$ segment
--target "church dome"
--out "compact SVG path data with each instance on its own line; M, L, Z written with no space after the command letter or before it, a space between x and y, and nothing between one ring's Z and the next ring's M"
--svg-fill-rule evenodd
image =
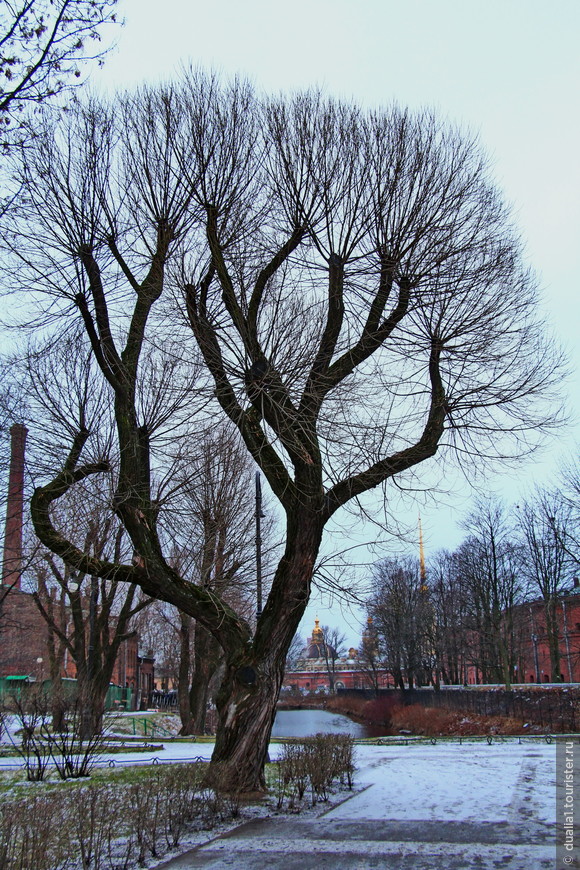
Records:
M315 624L312 635L305 648L302 657L308 659L317 659L325 657L325 650L326 646L323 632L319 624L319 618L315 619ZM334 649L329 644L328 649L329 656L333 657L335 653Z

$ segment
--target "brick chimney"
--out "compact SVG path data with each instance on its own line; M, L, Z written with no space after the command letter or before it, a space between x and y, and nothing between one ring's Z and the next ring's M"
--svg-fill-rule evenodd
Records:
M5 529L2 574L2 585L11 586L17 589L21 589L23 524L25 444L28 429L23 425L17 423L10 428L11 440L11 449Z

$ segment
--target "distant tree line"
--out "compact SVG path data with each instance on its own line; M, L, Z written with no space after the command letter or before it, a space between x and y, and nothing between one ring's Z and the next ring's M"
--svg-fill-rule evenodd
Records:
M561 650L559 617L562 597L574 588L580 557L577 534L579 511L579 469L570 466L564 473L562 487L553 490L539 489L528 499L508 509L497 498L480 499L463 524L468 536L455 551L440 550L422 579L419 561L411 558L385 558L374 566L372 592L366 605L373 622L378 659L393 675L396 686L455 684L467 683L469 668L484 683L501 683L509 688L514 681L524 681L523 655L532 640L537 651L539 624L550 656L550 681L561 681Z

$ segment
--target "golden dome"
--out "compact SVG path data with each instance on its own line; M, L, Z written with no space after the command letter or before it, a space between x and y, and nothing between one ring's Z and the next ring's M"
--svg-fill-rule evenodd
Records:
M311 643L323 643L324 639L323 633L320 627L318 617L315 620L315 626L312 635Z

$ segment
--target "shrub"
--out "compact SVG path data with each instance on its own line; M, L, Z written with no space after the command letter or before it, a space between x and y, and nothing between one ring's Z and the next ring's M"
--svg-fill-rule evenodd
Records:
M289 743L284 746L277 763L278 769L277 785L278 789L278 807L282 808L285 798L288 802L290 808L294 807L296 800L302 800L308 785L310 785L313 805L318 800L328 800L328 791L334 782L346 780L351 789L354 769L353 755L354 739L347 735L333 735L319 734L298 742Z
M417 705L401 706L392 712L391 728L395 732L405 730L417 735L431 736L448 735L469 736L491 734L500 734L511 735L524 733L523 722L512 718L499 716L484 716Z

